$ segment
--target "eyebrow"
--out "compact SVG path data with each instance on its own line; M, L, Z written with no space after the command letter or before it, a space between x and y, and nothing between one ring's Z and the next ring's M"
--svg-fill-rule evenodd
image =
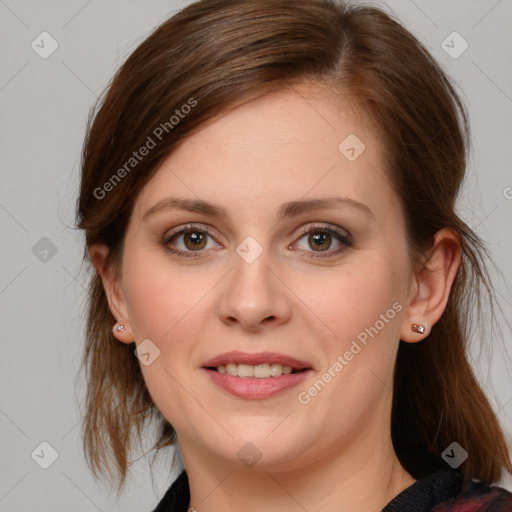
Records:
M294 217L306 212L335 208L339 206L349 207L357 209L374 219L375 216L371 209L365 204L347 197L334 196L325 198L316 198L305 200L297 200L284 203L278 208L278 219L281 220L288 217ZM223 207L217 204L202 200L168 197L159 201L145 212L142 217L143 220L152 214L159 211L169 209L179 209L191 212L205 214L227 220L230 216Z

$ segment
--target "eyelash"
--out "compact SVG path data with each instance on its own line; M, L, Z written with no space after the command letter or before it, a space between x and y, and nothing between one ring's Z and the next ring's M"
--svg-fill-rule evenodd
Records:
M309 251L299 250L307 257L312 259L333 257L338 255L347 248L353 246L352 237L347 231L341 232L336 226L329 224L322 224L302 228L298 234L296 241L311 233L320 232L327 233L334 236L343 246L337 250L331 251ZM191 258L201 257L203 250L193 251L184 251L172 248L169 245L172 240L182 235L190 233L198 232L213 238L209 231L198 225L192 224L188 224L182 229L164 235L162 242L166 250L176 255ZM318 254L319 252L328 254Z

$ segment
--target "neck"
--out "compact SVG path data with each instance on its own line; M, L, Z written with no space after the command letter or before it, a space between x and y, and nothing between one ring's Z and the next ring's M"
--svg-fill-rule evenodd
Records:
M328 452L318 456L314 462L285 470L270 466L260 467L256 464L250 468L214 457L206 457L199 450L194 453L194 445L180 441L189 481L191 495L190 510L201 512L212 512L220 510L229 510L233 512L257 512L264 510L268 512L299 511L318 512L326 510L337 510L341 512L352 512L356 510L379 511L398 494L415 481L400 464L393 449L390 437L366 432L354 439L341 450L331 446Z

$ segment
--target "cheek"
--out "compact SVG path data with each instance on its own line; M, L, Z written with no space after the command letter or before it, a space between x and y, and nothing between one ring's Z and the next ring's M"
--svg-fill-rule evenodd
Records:
M344 404L340 409L333 408L332 414L341 422L346 421L345 415L349 409L355 418L369 413L387 389L392 389L393 369L399 343L402 312L405 306L402 302L405 274L401 269L405 268L399 254L385 254L376 250L362 254L351 267L337 273L324 286L324 294L318 296L319 302L314 310L323 312L322 320L329 327L330 335L322 343L322 350L326 353L324 372L331 372L324 377L329 380L324 398L317 405L330 408L331 403Z
M149 338L162 343L172 338L173 333L200 301L208 282L204 282L201 278L188 272L179 272L168 263L165 257L152 251L137 250L132 248L127 254L123 263L123 273L126 277L123 281L123 289L125 294L128 310L136 340ZM198 282L204 283L198 287Z
M198 341L204 338L204 321L212 315L212 311L207 311L209 304L204 294L216 284L211 274L202 276L189 270L185 273L180 272L166 264L156 264L154 253L131 250L123 263L123 290L125 294L128 312L137 344L143 342L150 347L151 363L147 365L141 363L141 370L146 384L153 401L166 418L173 418L173 425L180 426L181 412L190 407L189 398L194 391L190 376L194 369L195 353Z
M391 325L398 324L397 319L399 310L403 309L403 304L399 306L402 295L402 281L404 277L397 274L384 258L379 258L375 252L361 259L354 265L330 276L322 288L322 293L317 293L312 309L319 312L325 323L329 328L334 344L339 348L352 340L376 323L379 330L388 332Z
M332 279L317 306L323 313L322 319L335 334L327 338L317 337L318 348L324 353L324 362L314 381L299 389L299 413L307 414L310 432L323 432L324 439L331 442L343 432L345 441L360 434L376 416L385 415L392 396L394 363L399 341L400 312L402 308L390 273L380 267L371 271L353 271L339 274L339 279Z

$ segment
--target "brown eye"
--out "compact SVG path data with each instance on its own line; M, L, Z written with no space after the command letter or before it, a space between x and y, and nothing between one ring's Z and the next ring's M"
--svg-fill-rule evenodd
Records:
M347 248L352 246L352 237L348 232L333 225L321 225L319 226L310 226L301 230L299 237L296 243L299 249L303 252L306 257L315 258L336 256ZM304 242L301 241L307 237Z
M188 225L180 229L174 230L163 237L162 244L166 250L179 256L190 257L197 257L206 255L209 249L223 247L216 243L211 234L206 230L194 225Z
M205 233L198 231L188 231L183 236L184 243L187 249L194 250L203 249L206 244L206 237Z
M312 248L318 249L322 251L329 249L331 242L331 236L328 232L324 232L316 231L309 234L308 238L308 242Z

